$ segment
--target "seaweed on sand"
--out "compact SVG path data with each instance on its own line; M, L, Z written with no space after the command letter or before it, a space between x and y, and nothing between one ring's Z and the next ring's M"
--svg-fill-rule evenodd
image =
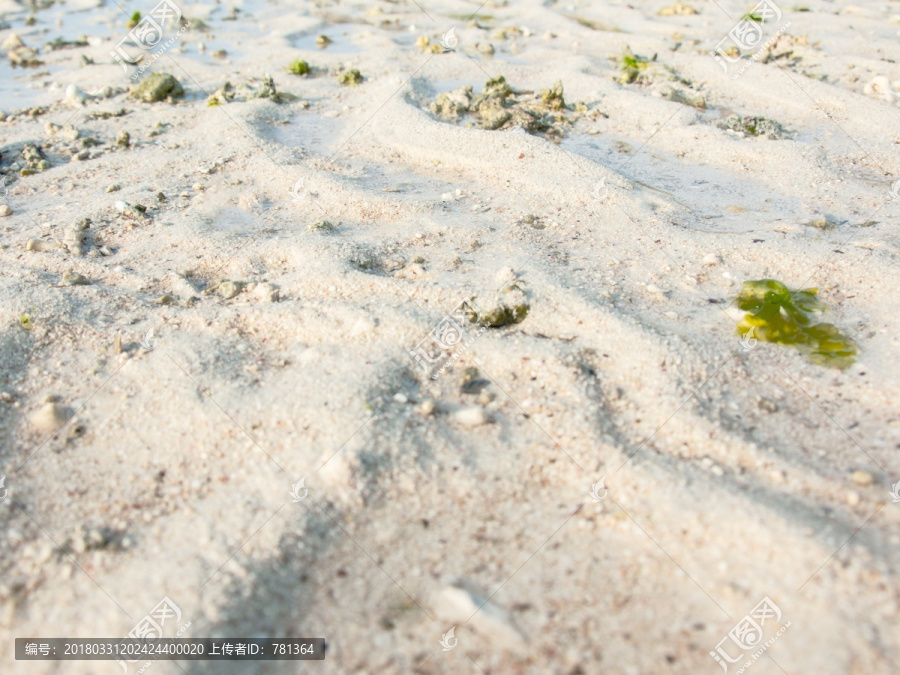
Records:
M747 312L738 325L737 331L748 341L755 339L794 346L802 352L812 363L845 369L854 362L858 349L852 340L831 323L816 323L813 316L827 309L827 305L818 298L817 288L810 288L792 292L781 282L771 279L745 281L741 291L735 300L737 307Z

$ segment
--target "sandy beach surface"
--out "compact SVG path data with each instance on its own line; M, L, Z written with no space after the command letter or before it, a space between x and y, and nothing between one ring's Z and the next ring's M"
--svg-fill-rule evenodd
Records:
M460 0L267 1L187 3L0 0L0 672L7 673L597 673L890 673L900 659L900 311L900 38L900 3L809 0L799 5L712 0L464 2ZM14 638L123 638L150 619L165 637L326 638L324 661L28 661L15 659ZM743 282L776 279L793 291L814 288L827 309L813 314L856 346L840 364L739 329ZM132 13L148 44L136 44L126 25Z

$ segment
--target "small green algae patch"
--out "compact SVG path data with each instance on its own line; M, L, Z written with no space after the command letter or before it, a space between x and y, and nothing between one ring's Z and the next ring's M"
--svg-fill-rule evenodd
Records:
M530 305L526 293L521 287L521 282L515 282L496 295L488 305L485 311L474 313L470 316L470 321L486 328L497 328L520 323L526 318L530 310Z
M781 282L771 279L744 282L742 289L735 301L737 307L747 312L738 325L738 334L765 341L795 346L814 364L846 369L854 362L859 350L851 339L831 323L815 323L813 315L827 309L827 304L818 299L818 289L812 288L792 292Z
M142 17L141 13L139 11L135 11L130 18L126 23L126 27L129 29L134 28L141 21Z
M492 328L497 328L518 323L525 319L530 308L528 304L520 304L511 306L503 305L491 309L481 314L474 317L473 322Z
M557 111L565 109L566 105L563 94L563 85L561 81L557 81L552 88L544 90L541 95L541 99L543 103L548 105L552 110Z
M304 60L296 59L288 66L288 71L296 75L302 76L310 73L310 67L308 63Z
M344 86L356 86L363 81L363 77L358 69L352 69L338 73L338 79L339 83Z
M34 308L31 313L20 312L19 323L22 328L26 330L31 330L33 326Z
M639 80L643 72L646 71L651 61L655 61L656 56L648 60L646 57L634 54L630 49L626 47L623 52L619 60L619 67L621 71L618 81L621 84L630 84Z

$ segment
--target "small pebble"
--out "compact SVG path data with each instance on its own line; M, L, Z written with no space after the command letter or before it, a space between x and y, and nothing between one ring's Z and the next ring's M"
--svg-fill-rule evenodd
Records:
M109 185L106 191L108 193L110 193L115 192L120 190L122 186L117 183L116 183Z
M453 416L457 422L466 427L473 428L484 424L489 421L488 417L484 409L480 406L475 405L463 408L455 412Z
M476 367L472 366L464 369L460 374L457 381L460 393L467 394L478 394L489 384L488 380L480 377L480 370Z
M73 271L67 271L62 276L60 286L69 286L88 285L91 283L85 276Z
M58 245L54 242L42 239L30 239L26 244L26 250L40 252L52 251L58 249Z
M500 268L495 276L495 280L498 285L503 286L516 281L518 277L514 269L508 266Z
M65 409L55 402L47 402L31 416L30 421L33 427L38 431L42 433L52 433L58 430L69 419Z
M221 282L216 288L218 295L224 299L231 299L238 295L245 287L245 282L239 281L230 281L226 280Z
M253 289L252 294L255 299L262 302L276 302L279 298L279 291L277 287L269 283L259 283Z
M410 280L419 279L425 276L426 272L425 268L420 263L411 263L411 264L400 270L395 273L393 277Z
M865 471L859 470L855 470L851 475L851 479L854 483L858 485L865 486L871 485L873 481L873 477L871 473Z
M1 206L0 204L0 217L6 217L11 215L12 211L10 207L6 204L2 204Z
M484 390L479 393L476 399L476 403L484 406L490 403L494 400L495 396L494 393Z
M77 85L69 84L66 89L64 100L67 105L74 108L80 108L88 97L86 93L81 90Z
M73 255L80 256L84 254L84 248L83 243L85 238L85 234L81 224L77 224L65 230L63 237L63 242L65 246Z
M80 134L78 130L74 126L70 125L65 125L59 130L59 134L64 140L72 142L78 139Z
M846 496L846 501L848 505L852 506L856 506L860 503L861 499L859 494L855 491L850 490Z
M429 416L435 413L437 406L435 401L430 399L425 399L419 406L419 410L421 414L425 416Z

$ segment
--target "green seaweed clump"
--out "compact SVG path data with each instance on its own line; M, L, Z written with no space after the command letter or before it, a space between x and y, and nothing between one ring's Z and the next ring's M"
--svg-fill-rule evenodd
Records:
M547 89L542 92L541 97L542 102L548 105L553 111L558 111L566 108L566 104L563 95L563 86L562 81L558 80L550 89Z
M504 290L497 294L486 310L482 312L473 312L469 320L487 328L497 328L522 322L529 313L530 307L526 292L521 288L521 282L514 282Z
M308 63L304 60L296 59L288 66L288 71L296 75L302 76L310 73L310 67Z
M619 76L618 81L621 84L630 84L639 80L642 76L643 72L647 70L651 61L655 61L656 55L651 59L635 54L627 46L619 60L619 67L622 72Z
M765 341L795 346L814 364L842 368L849 366L854 362L858 349L851 339L831 323L815 323L813 315L827 309L827 305L818 298L818 289L812 288L792 292L781 282L771 279L744 282L742 289L735 301L737 307L747 312L738 325L738 333L749 340L755 338Z
M26 330L31 330L33 326L33 322L34 308L31 313L20 312L19 323L22 328Z
M129 20L127 21L126 26L129 29L134 28L141 20L142 16L139 11L135 11L131 16Z
M346 86L355 86L359 84L363 81L363 77L358 69L354 69L356 68L341 72L338 75L338 80L341 85Z
M522 304L513 306L501 305L476 316L473 322L492 328L497 328L518 323L524 320L527 315L530 308L528 304Z

